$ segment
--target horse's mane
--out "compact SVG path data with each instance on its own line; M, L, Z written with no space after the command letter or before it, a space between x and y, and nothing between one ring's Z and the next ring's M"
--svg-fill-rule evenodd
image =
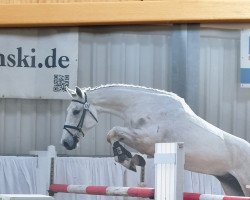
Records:
M121 84L117 83L119 84L110 84L102 85L91 88L92 87L82 88L83 91L92 91L104 88L108 88L117 87L128 88L142 90L146 92L155 93L157 93L169 95L173 95L175 93L165 91L163 90L153 88L149 87L142 86L138 85L126 84Z

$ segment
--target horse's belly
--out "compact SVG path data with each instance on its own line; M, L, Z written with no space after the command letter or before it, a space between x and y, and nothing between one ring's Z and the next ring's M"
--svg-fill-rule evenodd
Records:
M185 157L185 163L184 168L187 170L196 172L200 173L216 175L223 175L228 172L228 171L230 168L230 163L225 158L216 157L212 158L210 157L206 157L206 155L203 155L203 157L194 155L190 157L187 154Z

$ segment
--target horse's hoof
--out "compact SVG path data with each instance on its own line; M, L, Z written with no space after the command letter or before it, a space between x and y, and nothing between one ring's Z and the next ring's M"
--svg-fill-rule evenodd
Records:
M136 167L134 163L133 163L131 159L128 159L124 160L124 162L119 163L124 166L126 168L132 171L136 172Z
M120 163L129 158L132 158L132 154L127 150L117 141L115 143L114 141L113 148L114 156L118 156L118 162L120 162Z
M135 165L130 165L129 170L136 172L137 172L136 167Z
M143 167L147 164L146 163L145 159L141 156L137 154L136 154L132 157L132 161L135 165Z

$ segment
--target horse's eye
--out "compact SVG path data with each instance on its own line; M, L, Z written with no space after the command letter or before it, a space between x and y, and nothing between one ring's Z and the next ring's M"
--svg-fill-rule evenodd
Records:
M73 113L73 115L76 115L80 113L80 110L74 110Z

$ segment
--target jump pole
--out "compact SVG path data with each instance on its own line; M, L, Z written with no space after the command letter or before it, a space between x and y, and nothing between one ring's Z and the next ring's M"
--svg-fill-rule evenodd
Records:
M218 195L208 194L189 193L183 193L183 200L250 200L250 197L231 196Z
M49 189L56 193L57 192L67 193L82 194L96 195L115 196L119 196L138 197L145 198L154 199L155 188L131 187L123 187L101 186L90 186L76 185L56 184L52 184ZM250 197L225 196L221 195L203 194L194 193L190 193L184 192L183 195L183 200L250 200Z
M52 184L49 189L49 190L54 192L55 193L59 192L68 193L83 194L96 195L115 196L123 196L136 197L149 198L153 199L154 197L154 188L134 187L123 187L103 186L92 186L76 185L56 184Z

